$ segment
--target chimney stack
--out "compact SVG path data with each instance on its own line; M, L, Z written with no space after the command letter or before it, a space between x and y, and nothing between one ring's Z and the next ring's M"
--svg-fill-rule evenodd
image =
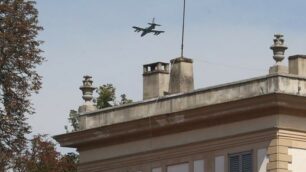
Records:
M161 96L164 96L167 91L168 93L169 85L169 63L157 62L155 63L154 63L143 65L143 98L144 100Z
M306 55L293 55L295 56L290 56L289 59L289 73L292 74L301 76L306 77Z
M193 68L193 60L188 58L183 57L179 57L174 59L173 59L169 62L171 62L170 83L169 88L169 93L171 94L184 92L188 92L194 90Z

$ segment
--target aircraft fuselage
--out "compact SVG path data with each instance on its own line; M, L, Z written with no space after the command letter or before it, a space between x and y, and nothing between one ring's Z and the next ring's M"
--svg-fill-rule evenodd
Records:
M142 37L148 33L150 33L154 28L155 30L155 25L152 25L144 29L143 33L142 31L141 37Z

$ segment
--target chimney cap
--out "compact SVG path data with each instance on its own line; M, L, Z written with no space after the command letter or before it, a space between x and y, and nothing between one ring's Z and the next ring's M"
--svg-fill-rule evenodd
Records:
M169 63L161 62L154 62L156 63L152 63L143 65L143 75L148 75L156 73L162 73L169 74Z
M177 57L179 58L175 58L171 60L170 61L171 64L181 62L193 63L193 60L189 58L183 57Z
M291 60L299 58L306 59L306 55L297 54L297 55L288 56L290 57L287 59Z
M148 66L156 65L156 64L169 65L169 63L163 62L157 61L159 62L156 62L142 65L145 67Z

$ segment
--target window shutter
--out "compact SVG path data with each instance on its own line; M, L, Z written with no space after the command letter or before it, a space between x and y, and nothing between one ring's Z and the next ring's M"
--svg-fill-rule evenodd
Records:
M252 172L252 154L250 153L246 154L243 154L242 157L242 172Z
M234 155L236 156L231 156L230 159L230 172L240 172L239 168L240 166L239 155Z
M252 152L243 152L241 153L229 155L229 172L252 172Z

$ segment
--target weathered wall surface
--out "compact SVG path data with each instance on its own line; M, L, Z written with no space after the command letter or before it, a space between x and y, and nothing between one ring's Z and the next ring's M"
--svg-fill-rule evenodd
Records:
M189 93L172 95L131 104L129 105L111 108L106 109L86 114L80 116L80 120L81 130L83 130L97 127L135 120L151 116L176 112L184 110L216 104L226 102L273 93L281 93L306 96L306 79L291 75L271 75L263 77L238 82L232 83L193 91Z
M171 94L176 93L182 93L189 92L194 90L193 68L193 64L192 60L187 58L182 58L181 57L171 60L171 71L170 76L169 91Z
M169 88L169 74L165 73L156 73L149 75L145 75L143 78L143 99L147 99L159 97L164 95L164 92L168 92Z
M186 170L186 165L188 165L190 172L197 170L197 172L227 172L228 166L228 155L230 154L248 151L252 151L254 162L253 171L266 172L267 161L267 157L265 153L275 132L266 130L246 135L242 135L230 137L227 137L208 142L202 142L172 147L168 149L155 149L155 147L148 151L141 153L137 153L129 156L125 156L97 161L83 162L80 163L80 171L93 172L105 171L106 172L116 172L133 171L150 172L152 168L155 172L165 171L171 167L171 169L182 167L181 170ZM160 141L159 145L163 145L165 143ZM100 152L100 157L104 154ZM155 146L156 142L151 145ZM139 145L135 145L136 148Z
M81 163L113 158L131 155L150 151L151 150L157 150L180 146L186 145L188 144L206 141L223 138L229 137L237 135L270 129L277 125L278 116L269 116L267 117L259 118L246 121L232 123L203 129L199 129L185 132L148 139L130 142L123 144L121 144L104 147L81 151L80 149L80 159Z

